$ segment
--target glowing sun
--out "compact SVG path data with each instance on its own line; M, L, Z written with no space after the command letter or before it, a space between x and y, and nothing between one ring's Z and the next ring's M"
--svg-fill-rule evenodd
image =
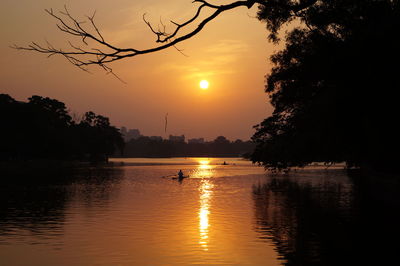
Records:
M208 89L209 85L209 82L206 80L201 80L199 84L200 88L204 90L207 89Z

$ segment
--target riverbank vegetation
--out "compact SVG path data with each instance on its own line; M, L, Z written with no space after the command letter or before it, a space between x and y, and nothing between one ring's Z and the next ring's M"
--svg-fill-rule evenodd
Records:
M80 118L73 119L69 113L65 104L57 100L39 96L33 96L29 98L27 102L17 101L7 94L0 94L0 122L2 130L0 132L0 161L4 164L12 165L14 162L34 160L43 162L48 161L73 161L106 162L110 155L114 154L117 150L122 150L124 142L118 129L111 125L108 118L91 112L87 112Z

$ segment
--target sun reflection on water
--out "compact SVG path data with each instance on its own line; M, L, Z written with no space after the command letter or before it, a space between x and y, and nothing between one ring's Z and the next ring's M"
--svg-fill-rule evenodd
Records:
M209 178L213 176L214 171L214 167L211 165L210 164L211 161L207 159L198 158L197 161L199 165L197 167L190 175L191 178Z
M209 164L212 161L202 158L197 159L199 164L196 170L191 174L191 178L201 178L200 187L199 185L200 198L199 220L199 243L201 247L204 251L208 251L209 235L209 230L210 224L209 220L210 210L210 202L212 194L212 190L214 186L210 180L213 175L213 166Z
M208 166L210 164L210 160L204 159L199 159L198 163L199 163L200 166Z
M212 189L214 186L210 181L209 179L202 179L201 182L199 189L200 193L200 198L199 221L199 230L200 238L199 243L203 249L203 250L207 251L208 249L209 236L208 236L210 224L209 222L210 206L210 201L212 193Z

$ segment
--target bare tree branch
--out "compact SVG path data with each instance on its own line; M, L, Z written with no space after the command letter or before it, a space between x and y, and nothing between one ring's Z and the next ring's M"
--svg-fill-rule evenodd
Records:
M162 45L142 50L131 48L121 48L116 46L105 40L94 20L96 13L95 11L92 16L86 16L89 23L78 21L72 16L66 6L64 6L64 11L59 11L57 15L52 9L45 11L58 22L56 24L59 30L69 35L75 36L80 38L83 47L74 44L68 40L69 49L56 48L49 42L43 45L33 42L27 46L23 46L13 45L12 47L19 50L24 50L37 52L47 54L49 58L54 55L62 55L72 64L87 72L90 65L97 65L107 72L117 77L108 64L123 59L133 57L139 55L151 53L173 47L179 52L183 54L182 50L176 47L176 45L192 37L198 33L211 21L222 13L242 6L250 8L255 4L265 4L265 1L246 0L233 2L225 5L214 5L202 0L194 0L193 3L200 3L193 17L182 23L171 21L175 28L171 33L166 33L166 27L160 18L160 24L156 30L149 21L147 21L144 14L143 19L147 26L157 37L156 42ZM197 26L186 34L180 35L181 30L190 26L197 22L199 17L206 8L213 12L205 18L199 21ZM83 25L86 23L91 29L86 29ZM89 46L93 43L93 47Z

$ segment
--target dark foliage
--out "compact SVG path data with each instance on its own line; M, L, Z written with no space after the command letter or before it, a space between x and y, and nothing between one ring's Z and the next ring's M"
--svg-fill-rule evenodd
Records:
M395 33L400 25L399 1L381 0L358 0L276 1L260 7L259 19L266 21L267 27L271 32L270 39L278 42L278 31L290 22L294 22L285 37L286 47L271 57L274 67L266 80L266 91L274 108L273 115L256 126L256 132L252 139L258 144L251 160L261 163L270 168L285 168L293 166L303 166L315 161L326 162L346 161L349 166L365 166L379 170L394 167L397 142L396 106L399 83L396 64L400 61L400 42Z
M28 102L20 102L5 94L0 94L0 122L1 126L0 137L0 161L20 161L34 159L69 160L102 161L106 161L111 154L113 154L116 148L122 150L123 142L121 135L118 129L110 125L109 119L100 115L97 115L92 112L87 112L82 120L78 122L74 122L68 112L64 103L46 97L34 96L28 99Z

